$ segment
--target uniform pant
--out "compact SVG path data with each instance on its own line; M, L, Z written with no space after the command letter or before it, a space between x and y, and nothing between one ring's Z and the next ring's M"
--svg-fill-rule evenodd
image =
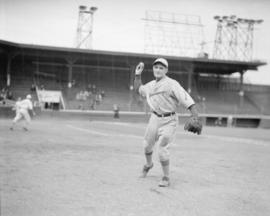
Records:
M28 110L24 109L18 109L20 110L16 111L16 115L13 121L15 123L19 121L20 119L24 118L28 124L29 124L31 120L30 116L28 112Z
M168 161L169 159L169 146L172 141L173 141L178 123L178 117L176 114L171 116L165 117L159 117L152 113L145 133L144 140L144 150L146 154L152 152L155 145L155 143L158 147L158 151L159 159L161 162Z

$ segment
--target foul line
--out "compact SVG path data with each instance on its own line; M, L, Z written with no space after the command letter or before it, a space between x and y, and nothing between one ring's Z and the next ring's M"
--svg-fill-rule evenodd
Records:
M71 125L67 124L66 126L73 129L84 132L89 133L95 135L107 137L116 137L131 138L143 140L141 139L144 137L135 135L127 134L112 134L100 132L90 129L86 129L84 128L78 127Z

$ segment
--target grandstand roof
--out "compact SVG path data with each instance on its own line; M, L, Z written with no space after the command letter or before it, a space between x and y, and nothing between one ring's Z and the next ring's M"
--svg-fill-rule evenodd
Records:
M90 50L73 48L59 47L37 45L29 44L17 43L1 40L0 41L0 54L11 53L35 59L38 57L39 61L43 61L49 64L53 59L54 64L66 64L68 60L73 59L75 66L96 66L115 67L121 69L129 68L134 65L139 61L145 62L147 66L146 69L152 65L153 60L160 56L141 53L122 52L98 50ZM248 62L244 61L234 61L214 59L168 56L161 55L168 60L170 72L176 73L180 73L187 70L187 67L191 67L195 73L222 74L229 74L249 70L257 70L259 66L266 65L266 62L257 60Z

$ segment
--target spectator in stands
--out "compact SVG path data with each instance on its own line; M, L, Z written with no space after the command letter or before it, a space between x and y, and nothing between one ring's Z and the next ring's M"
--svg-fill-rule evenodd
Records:
M80 91L79 94L79 100L83 100L83 91Z
M101 94L102 98L106 97L105 96L105 91L103 90L102 89Z
M2 101L6 99L6 92L4 87L1 91L0 96L0 101Z
M96 97L95 99L94 94L91 98L91 100L90 104L91 102L90 109L95 110L96 102Z
M81 103L78 105L78 109L83 110L83 105Z
M92 90L93 94L96 94L97 93L97 89L95 84L92 85Z
M76 80L72 80L71 85L72 83L72 87L75 87L76 85Z
M8 90L6 96L7 99L12 100L13 100L13 95L12 91Z
M114 118L120 118L119 114L119 110L120 110L118 105L116 104L113 105Z
M87 90L86 89L83 93L83 100L86 101L89 96L89 94Z
M101 94L99 92L98 97L101 104L102 100L103 99Z
M80 100L80 92L79 92L77 93L76 94L76 100Z
M43 84L41 84L40 88L41 90L45 90L45 88Z
M87 92L92 91L92 86L90 82L87 86L87 91L89 91Z
M30 88L30 91L33 92L37 89L36 88L35 84L32 84Z
M92 95L92 91L90 91L92 90L88 91L88 97L91 97Z
M98 105L101 103L102 99L102 98L101 94L97 93L95 97L96 103Z

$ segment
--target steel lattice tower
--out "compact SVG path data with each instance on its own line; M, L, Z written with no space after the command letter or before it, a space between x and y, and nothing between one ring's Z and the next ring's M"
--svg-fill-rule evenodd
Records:
M178 14L158 11L146 11L145 17L143 20L145 21L144 38L144 49L145 53L156 54L163 54L168 55L183 56L196 57L200 51L202 42L204 41L203 29L203 25L201 24L201 20L199 16Z
M93 16L94 12L98 9L95 7L91 7L88 11L86 6L81 5L80 7L79 5L79 13L77 29L76 40L76 45L75 43L76 48L92 49L92 44L93 24Z
M247 61L251 61L253 57L253 46L254 24L261 24L264 20L255 20L238 18L234 15L231 16L215 16L214 19L217 20L217 27L215 41L213 54L213 58L217 59L232 60Z

